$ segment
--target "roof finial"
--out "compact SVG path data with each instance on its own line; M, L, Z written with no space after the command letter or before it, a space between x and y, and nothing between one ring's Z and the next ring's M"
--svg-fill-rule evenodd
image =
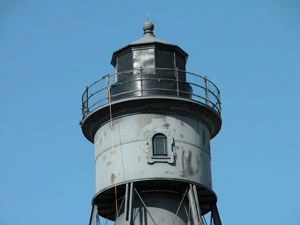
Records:
M149 22L149 12L147 15L147 22Z
M149 34L152 36L154 36L153 32L154 28L154 26L152 22L148 21L143 24L144 35Z

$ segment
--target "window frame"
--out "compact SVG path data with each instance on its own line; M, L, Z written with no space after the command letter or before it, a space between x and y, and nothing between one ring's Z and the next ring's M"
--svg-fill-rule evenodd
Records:
M147 140L148 140L146 144L147 148L147 154L148 162L149 164L160 163L168 163L172 165L175 163L175 155L176 157L175 149L175 145L173 137L171 136L170 135L169 130L165 129L156 128L151 131L150 132L147 138ZM161 135L164 136L165 140L165 154L155 154L154 147L154 140L157 135Z

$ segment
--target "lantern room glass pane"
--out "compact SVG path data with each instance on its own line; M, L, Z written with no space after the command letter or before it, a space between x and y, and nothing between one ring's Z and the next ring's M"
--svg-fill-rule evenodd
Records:
M154 156L167 155L166 146L166 139L165 135L161 134L158 134L154 136L153 141L153 145L154 149L153 150L153 154Z

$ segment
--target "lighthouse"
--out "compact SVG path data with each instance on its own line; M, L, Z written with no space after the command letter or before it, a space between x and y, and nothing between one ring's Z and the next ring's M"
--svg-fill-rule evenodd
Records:
M114 68L114 73L105 75L90 85L86 87L82 96L82 119L80 123L83 134L94 145L95 159L95 194L92 200L92 210L89 225L95 225L99 216L112 221L118 225L196 225L209 224L222 225L217 207L217 197L212 187L210 140L216 136L221 128L221 113L220 92L216 85L206 77L187 71L186 66L188 54L178 46L157 38L154 34L154 25L150 22L145 22L143 26L143 36L139 39L113 53L111 63ZM204 215L210 215L210 221L204 220Z

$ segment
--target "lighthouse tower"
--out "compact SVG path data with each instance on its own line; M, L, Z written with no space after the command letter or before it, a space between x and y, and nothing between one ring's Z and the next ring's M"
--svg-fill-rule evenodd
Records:
M114 68L114 74L107 74L86 88L82 96L82 111L83 117L80 123L84 136L94 144L95 157L96 193L92 200L92 211L89 225L97 223L98 216L114 221L118 225L194 225L209 224L222 225L216 205L217 198L212 188L210 140L215 137L221 128L220 95L218 87L206 77L185 71L188 54L178 46L159 39L153 34L154 26L150 21L143 24L144 34L140 39L118 50L113 53L111 63ZM211 216L210 222L203 219L206 214Z

